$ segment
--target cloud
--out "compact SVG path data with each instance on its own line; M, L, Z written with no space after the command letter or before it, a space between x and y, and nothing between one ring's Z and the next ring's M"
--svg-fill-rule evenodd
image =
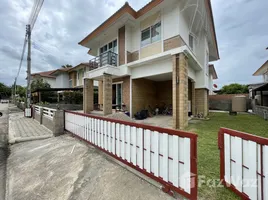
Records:
M268 14L266 10L268 6L268 1L264 0L255 1L245 0L236 0L232 1L218 0L214 0L212 3L217 36L221 59L215 63L215 66L220 79L215 82L220 86L235 82L246 84L260 82L262 81L261 77L253 77L252 75L268 58L268 51L265 51L266 46L268 46L268 29L267 22Z
M45 0L34 28L32 35L32 72L44 71L58 68L64 64L76 65L79 63L88 61L91 57L87 53L87 49L78 44L84 37L97 27L117 10L124 5L125 0L86 0L88 1ZM250 0L235 0L231 1L219 0L213 0L212 3L221 60L214 63L219 76L217 84L221 86L227 83L236 82L245 83L258 82L262 79L251 76L255 70L268 59L268 52L263 51L268 45L268 28L267 23L268 13L266 9L268 6L268 0L262 0L256 1ZM18 0L16 1L5 1L1 3L0 10L0 18L2 27L4 31L0 31L0 81L11 85L17 72L19 64L19 60L25 35L25 29L33 4L33 0ZM129 4L137 10L149 2L151 0L130 0ZM24 60L18 82L25 85L26 69L26 63Z

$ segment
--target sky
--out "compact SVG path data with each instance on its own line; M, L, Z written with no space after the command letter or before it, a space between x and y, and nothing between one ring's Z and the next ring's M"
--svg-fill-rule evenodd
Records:
M91 58L87 53L87 49L77 44L93 30L110 16L124 4L125 0L51 0L45 0L37 20L32 33L32 73L60 68L63 64L71 64L74 66L82 62L87 62ZM212 5L220 56L220 60L213 63L216 69L219 79L214 82L220 87L224 85L236 82L242 84L257 83L262 81L261 77L253 77L252 75L268 58L268 53L265 49L268 45L268 0L211 0ZM0 40L0 81L8 85L12 84L18 71L19 64L25 35L25 27L28 22L34 0L0 0L0 19L1 23ZM18 80L18 84L26 85L26 55L21 70ZM128 0L129 3L136 11L150 1L150 0Z

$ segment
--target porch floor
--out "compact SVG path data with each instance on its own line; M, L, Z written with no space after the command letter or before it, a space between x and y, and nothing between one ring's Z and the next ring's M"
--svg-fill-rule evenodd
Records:
M156 115L156 116L145 118L147 119L141 120L137 120L134 118L128 118L134 122L138 123L143 124L154 126L156 126L164 128L172 128L172 116L160 115ZM99 116L104 116L103 113L103 111L99 111L95 110L89 113L92 115ZM120 117L120 120L124 120L126 119L123 116L122 119ZM115 112L117 111L113 110L113 114L117 113ZM188 119L189 121L193 118L189 117ZM119 119L117 115L116 119ZM84 111L80 111L78 112L82 112ZM128 120L126 120L126 121L130 121Z
M137 123L145 124L149 125L156 126L164 128L172 128L172 116L158 115L151 117L146 118L148 119L140 120L135 120L135 119L133 120Z

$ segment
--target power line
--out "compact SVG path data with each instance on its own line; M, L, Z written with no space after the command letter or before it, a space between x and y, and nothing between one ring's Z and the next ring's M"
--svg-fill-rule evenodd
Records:
M29 23L31 26L31 30L33 30L34 26L40 11L43 4L44 0L38 0L34 1L38 3L35 3L33 8L32 11L31 15L30 16Z
M23 60L26 47L27 41L26 36L25 34L24 45L23 43L23 48L20 61L19 68L17 74L15 78L16 81L18 77L20 72Z
M16 95L16 84L18 77L19 76L22 65L23 60L25 52L27 41L26 36L27 38L26 34L25 37L23 47L20 61L19 68L17 74L15 78L14 85L14 95Z

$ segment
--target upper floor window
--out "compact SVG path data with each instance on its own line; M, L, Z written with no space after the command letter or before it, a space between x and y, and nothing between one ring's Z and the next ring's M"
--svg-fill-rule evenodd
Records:
M100 48L100 54L110 51L116 53L117 53L117 40L115 40L107 44Z
M142 47L157 41L161 40L161 22L158 22L158 23L146 29L141 32L141 45Z
M194 51L194 36L191 34L189 34L189 45L192 51Z

